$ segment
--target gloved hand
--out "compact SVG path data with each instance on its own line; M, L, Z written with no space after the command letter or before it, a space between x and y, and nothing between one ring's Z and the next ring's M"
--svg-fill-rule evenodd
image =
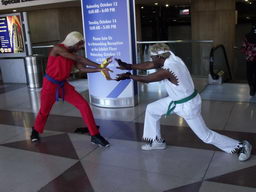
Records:
M102 67L101 72L106 79L109 80L113 80L110 75L109 72L114 72L108 68L103 68Z
M126 70L132 70L132 67L131 66L133 65L129 64L128 64L124 62L120 59L115 59L119 66L118 68L117 66L117 69Z
M113 56L109 57L102 62L102 64L100 64L100 68L106 68L112 61L112 57Z
M118 81L128 79L130 79L131 73L129 72L125 72L127 73L117 74L118 77L114 80Z
M110 76L109 72L114 72L108 68L106 68L109 64L110 63L112 62L112 57L113 56L109 57L102 62L102 64L100 64L100 68L102 68L101 72L104 77L108 80L112 80L111 76Z

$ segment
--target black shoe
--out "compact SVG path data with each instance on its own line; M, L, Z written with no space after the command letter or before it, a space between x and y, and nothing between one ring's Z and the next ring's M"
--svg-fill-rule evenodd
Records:
M91 136L91 142L94 144L96 144L102 147L106 147L110 146L109 142L108 141L104 139L105 138L100 135L100 134L96 134L98 135Z
M35 127L32 127L31 137L30 135L30 137L32 142L36 142L40 141L40 137L38 132L33 128Z

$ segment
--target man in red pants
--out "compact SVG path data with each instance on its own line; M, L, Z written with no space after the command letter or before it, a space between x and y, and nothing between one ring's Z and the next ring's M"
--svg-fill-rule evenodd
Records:
M35 121L34 127L32 127L31 139L32 143L40 140L39 134L43 132L49 113L55 101L61 98L66 101L78 108L82 116L85 123L87 124L89 132L91 136L91 142L100 146L106 147L109 146L109 142L102 137L99 132L96 126L94 118L90 107L86 100L66 81L70 74L73 66L77 67L80 71L89 73L98 72L107 72L111 71L107 68L101 68L100 64L98 64L86 58L74 54L84 46L84 42L82 34L78 32L70 32L66 37L64 41L60 44L55 45L49 54L47 66L46 70L46 74L43 80L43 86L41 92L41 104L40 109ZM87 65L92 67L88 68Z

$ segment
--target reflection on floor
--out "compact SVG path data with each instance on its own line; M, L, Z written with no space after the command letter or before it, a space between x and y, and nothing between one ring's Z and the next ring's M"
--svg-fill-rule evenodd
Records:
M145 152L140 150L145 108L147 104L167 94L158 82L146 85L140 85L140 104L132 108L114 109L102 108L91 106L97 123L100 127L100 131L111 142L111 147L106 149L100 148L90 143L90 135L73 133L75 129L84 125L78 110L67 103L60 102L55 104L48 119L46 130L40 143L31 143L29 139L31 129L35 116L39 109L39 98L40 90L30 90L25 86L18 85L0 92L0 191L7 192L45 192L88 192L92 191L101 192L206 192L216 191L221 192L256 192L256 179L256 150L254 146L252 158L246 162L238 162L236 155L230 155L220 151L214 147L203 143L193 134L183 119L175 115L161 119L162 131L168 145L167 150ZM205 87L205 79L195 79L195 83L203 98L202 113L208 127L236 139L246 139L255 144L256 140L256 103L239 98L246 98L249 91L246 85L240 84L232 84L231 88L225 84L220 86L216 95L216 89L212 86ZM72 82L87 100L88 98L86 80ZM237 94L241 95L234 100L228 96Z

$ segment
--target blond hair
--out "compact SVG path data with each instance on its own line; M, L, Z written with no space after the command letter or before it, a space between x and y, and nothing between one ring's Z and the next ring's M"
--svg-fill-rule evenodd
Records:
M72 32L71 32L67 35L65 39L62 43L63 44L67 47L73 46L79 42L83 40L84 40L83 36L80 32L74 31Z
M158 55L166 57L166 56L169 57L169 56L170 55L165 53L169 53L170 49L168 45L163 43L159 43L155 44L150 47L150 51L151 55Z

